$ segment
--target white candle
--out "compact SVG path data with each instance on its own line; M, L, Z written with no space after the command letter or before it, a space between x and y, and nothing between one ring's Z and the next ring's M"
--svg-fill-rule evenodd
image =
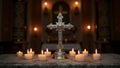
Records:
M33 53L35 53L32 49L31 47L29 53L33 55L35 54Z
M80 54L79 50L78 49L78 53L79 54L75 55L75 60L78 61L84 61L84 54Z
M76 52L75 53L74 49L73 47L71 51L69 51L69 55L71 56L75 56Z
M19 51L18 50L17 55L18 57L22 57L23 56L23 52Z
M24 58L27 59L32 59L33 57L33 55L29 53L30 54L24 54Z
M48 47L44 53L47 57L51 56L51 53L48 49Z
M41 60L46 60L46 56L43 54L43 50L42 49L41 54L38 54L38 59Z
M100 59L100 55L101 54L97 53L97 49L95 49L95 53L93 55L93 59L95 60L99 60Z
M27 49L27 53L25 55L24 53L24 58L27 59L32 59L33 57L33 55L34 54L30 53L29 49Z
M29 54L30 53L28 48L27 50L27 54Z
M85 48L84 51L82 52L86 58L87 55L88 57L88 52Z

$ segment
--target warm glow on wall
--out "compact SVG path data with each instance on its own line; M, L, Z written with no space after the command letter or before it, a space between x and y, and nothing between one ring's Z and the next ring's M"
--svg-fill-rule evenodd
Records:
M48 7L48 2L44 2L43 4L44 8L44 14L47 15L48 14L48 10L49 6Z
M35 32L39 30L38 29L37 27L34 27L34 30Z
M91 28L90 24L89 26L88 24L87 29L90 30Z
M79 15L79 10L80 6L79 5L79 1L75 1L74 5L75 5L74 9L74 13L75 15Z

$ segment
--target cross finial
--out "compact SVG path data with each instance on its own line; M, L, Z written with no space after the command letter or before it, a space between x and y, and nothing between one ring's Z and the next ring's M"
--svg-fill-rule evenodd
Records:
M62 22L63 17L61 13L59 13L57 17L58 18L58 22Z

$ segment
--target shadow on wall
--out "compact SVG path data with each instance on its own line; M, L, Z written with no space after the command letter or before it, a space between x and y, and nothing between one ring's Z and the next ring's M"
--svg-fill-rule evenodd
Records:
M113 47L114 53L120 54L120 41L112 41L111 44L112 49Z
M18 50L22 50L22 45L24 44L16 44L12 41L1 41L0 44L0 54L15 54Z

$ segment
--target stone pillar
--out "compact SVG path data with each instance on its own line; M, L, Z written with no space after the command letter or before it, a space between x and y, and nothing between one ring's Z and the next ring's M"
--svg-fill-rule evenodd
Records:
M112 22L111 15L112 17L111 10L112 7L111 6L112 0L97 0L97 8L96 6L97 10L97 17L96 15L97 19L97 22L96 20L97 23L96 22L97 25L97 44L99 45L96 45L97 49L98 47L100 51L106 53L104 52L108 52L107 49L108 51L110 47L109 42L110 40L111 42L111 31L112 33L111 26L111 22L112 24L111 20Z
M81 3L82 5L81 0L76 0L78 1L78 5L76 6L74 2L76 1L74 0L70 1L73 3L71 3L71 7L72 7L70 13L71 11L71 16L69 16L73 19L69 20L71 21L69 22L73 24L76 31L73 37L74 38L75 38L77 43L78 43L82 42L82 38L81 27L81 23L82 25L81 20ZM72 4L73 4L74 5L72 5Z
M48 8L46 13L45 11L44 4L45 1L43 0L42 0L41 4L42 8L41 6L42 11L41 12L41 20L42 24L41 22L42 28L41 41L44 43L46 43L47 38L48 40L48 35L46 31L46 27L49 23L53 23L50 21L51 14L50 16L50 11L53 11L49 9ZM48 0L46 1L49 2L50 3Z
M0 0L0 41L2 41L2 38L1 40L2 36L1 38L2 30L1 32L2 23L2 0Z
M99 40L102 42L106 42L110 40L111 38L111 24L109 16L110 18L109 14L110 16L110 10L109 12L110 8L109 5L109 1L105 0L100 0L99 5L98 9L99 7L98 12L99 10L99 23L98 21L99 25L98 23L99 29L98 27L99 34L98 32L99 38Z
M25 35L24 37L25 33L24 35L25 28L24 24L25 26L25 16L24 18L25 14L24 16L25 12L25 6L23 1L22 0L18 0L16 3L15 8L15 17L13 25L13 40L18 43L20 43L24 41L25 41Z
M27 15L26 13L27 17L26 15L27 19L27 29L28 27L27 32L27 45L28 43L27 48L29 48L31 47L30 38L30 33L32 29L31 28L31 24L30 26L31 20L31 2L32 4L31 0L27 1Z

